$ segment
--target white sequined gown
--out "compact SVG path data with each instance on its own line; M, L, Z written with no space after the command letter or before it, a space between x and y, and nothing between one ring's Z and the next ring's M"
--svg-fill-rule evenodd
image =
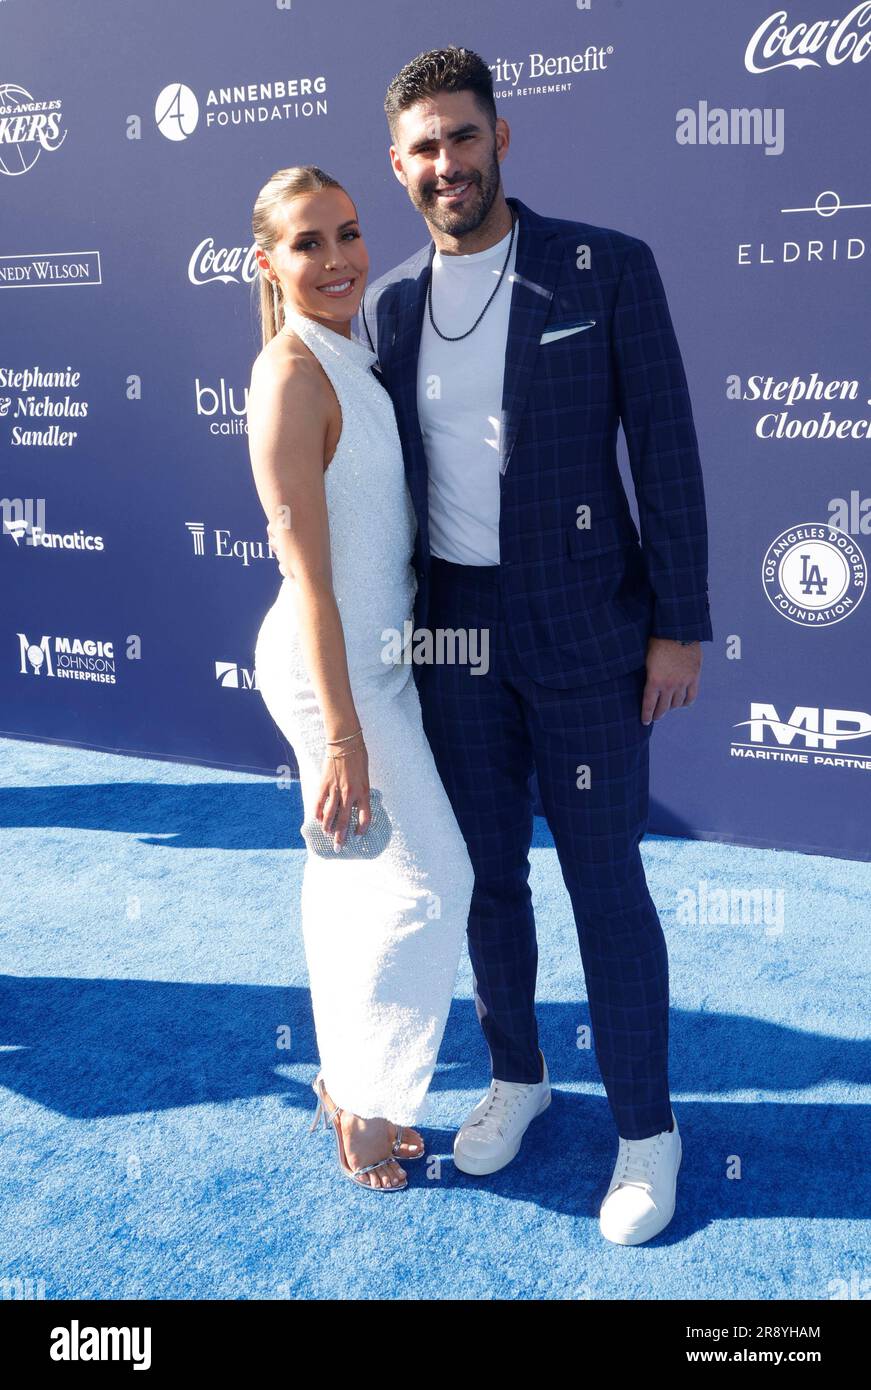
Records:
M284 323L314 352L334 387L342 412L342 435L324 478L329 517L333 587L343 627L352 693L368 750L370 786L380 789L394 829L383 854L370 860L327 860L306 851L300 909L318 1047L326 1088L335 1104L363 1117L384 1117L398 1124L415 1124L427 1115L426 1099L451 1002L474 884L471 861L425 736L411 663L383 662L384 630L409 631L417 582L411 562L416 525L391 398L370 369L377 356L365 346L290 309ZM286 577L260 628L254 653L257 683L267 707L297 757L306 819L312 818L324 765L325 729L299 641L296 581Z

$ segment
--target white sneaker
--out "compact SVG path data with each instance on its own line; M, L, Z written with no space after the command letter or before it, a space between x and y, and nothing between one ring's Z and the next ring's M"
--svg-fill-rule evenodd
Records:
M641 1140L628 1140L620 1137L618 1155L611 1182L600 1209L600 1231L607 1240L623 1245L638 1245L660 1233L672 1219L676 1201L676 1181L682 1155L682 1146L676 1119L672 1110L673 1129Z
M466 1173L477 1175L491 1174L506 1166L517 1154L524 1134L532 1120L542 1113L552 1101L547 1065L541 1052L543 1077L541 1082L524 1084L493 1079L487 1094L473 1109L457 1133L453 1147L454 1161L457 1168Z

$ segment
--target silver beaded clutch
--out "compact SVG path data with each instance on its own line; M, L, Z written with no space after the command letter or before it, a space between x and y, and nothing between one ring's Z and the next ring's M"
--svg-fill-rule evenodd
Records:
M358 820L358 806L352 806L346 838L338 851L333 848L333 836L326 833L320 821L312 819L304 822L301 828L301 835L312 853L322 857L338 860L345 859L370 859L380 855L391 838L392 824L383 804L380 790L371 787L369 794L371 814L371 820L367 831L361 835L355 833Z

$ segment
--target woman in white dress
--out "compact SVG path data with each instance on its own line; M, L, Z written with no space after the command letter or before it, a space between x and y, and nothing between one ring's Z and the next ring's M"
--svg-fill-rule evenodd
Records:
M263 347L253 366L248 401L249 446L254 477L284 578L256 638L255 673L265 704L297 757L306 825L317 820L339 850L349 834L366 834L370 824L370 788L380 790L392 833L375 857L324 857L308 847L301 896L301 918L321 1069L312 1084L319 1099L314 1119L333 1123L341 1172L372 1191L407 1187L402 1161L423 1155L423 1140L410 1126L421 1121L449 1009L465 934L474 878L471 861L425 736L411 663L389 654L388 634L403 635L412 617L416 580L411 561L416 525L391 398L371 370L377 356L349 333L365 287L369 264L353 203L342 187L314 165L274 173L257 197L252 223L260 276Z

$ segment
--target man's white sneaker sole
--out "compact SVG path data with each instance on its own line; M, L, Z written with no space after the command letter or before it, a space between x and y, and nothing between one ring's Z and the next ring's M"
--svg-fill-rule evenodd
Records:
M619 1190L606 1196L600 1209L599 1224L601 1234L612 1243L629 1246L639 1245L653 1238L668 1226L673 1217L676 1206L676 1184L682 1158L682 1143L677 1131L672 1173L662 1173L654 1184L652 1198L656 1203L636 1219L627 1216L625 1207L622 1211Z
M477 1176L488 1175L501 1170L515 1158L520 1148L529 1123L543 1113L551 1103L552 1096L549 1084L543 1100L528 1122L513 1139L499 1150L498 1154L488 1157L480 1157L465 1151L462 1146L462 1128L458 1133L454 1142L453 1152L455 1166L462 1172Z

